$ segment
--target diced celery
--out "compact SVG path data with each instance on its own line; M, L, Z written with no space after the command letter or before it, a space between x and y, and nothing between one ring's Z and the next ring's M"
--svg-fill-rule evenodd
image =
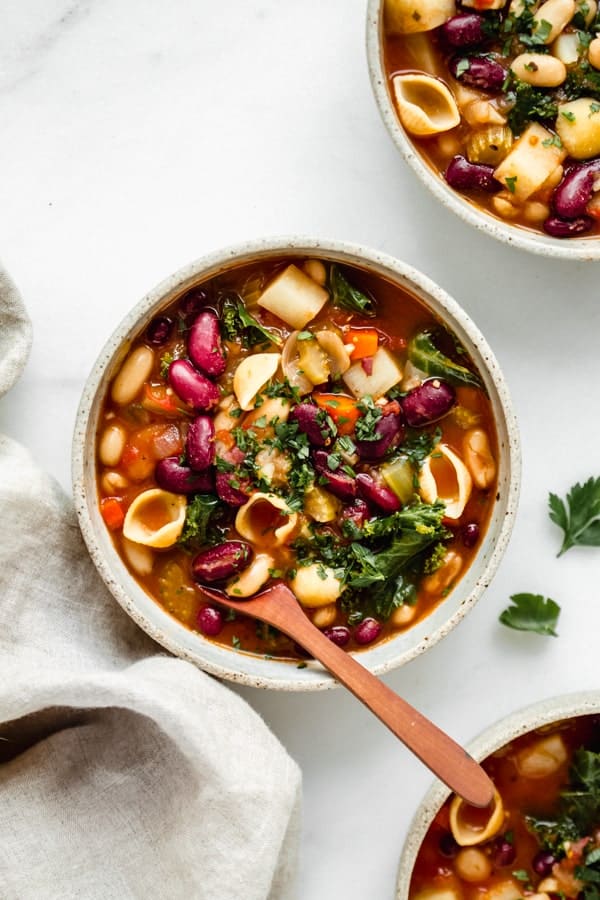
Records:
M330 375L330 369L328 364L327 357L325 353L316 340L305 340L298 341L299 359L299 367L313 385L322 384L327 381Z
M388 486L404 504L408 503L415 494L415 474L414 469L409 459L403 455L393 461L381 467L381 473L385 481Z

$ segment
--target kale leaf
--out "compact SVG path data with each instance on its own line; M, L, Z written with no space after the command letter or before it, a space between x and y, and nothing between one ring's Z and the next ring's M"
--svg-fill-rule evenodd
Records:
M224 338L231 341L241 336L244 347L249 347L269 341L281 347L282 341L278 335L266 329L247 311L242 300L237 296L229 294L224 299L222 303L221 321Z
M364 293L350 284L342 272L339 266L332 264L330 271L329 285L332 296L332 300L334 305L352 312L355 312L368 317L372 317L376 315L376 310L374 301Z
M519 135L532 120L545 122L556 119L558 111L558 105L554 98L546 89L534 87L520 80L513 76L509 76L509 81L507 97L512 106L507 116L508 123L514 134Z
M458 386L463 385L481 388L483 383L477 374L453 361L436 347L432 333L428 331L423 331L416 334L410 341L408 347L408 358L414 366L429 375L443 378L451 384Z
M566 503L555 494L549 493L549 518L564 531L564 538L558 557L575 545L592 546L600 546L600 478L590 477L583 485L576 483L567 494Z
M211 533L211 519L216 512L222 508L222 504L216 496L205 494L196 494L187 504L184 526L178 542L180 545L198 547L212 542L216 537Z

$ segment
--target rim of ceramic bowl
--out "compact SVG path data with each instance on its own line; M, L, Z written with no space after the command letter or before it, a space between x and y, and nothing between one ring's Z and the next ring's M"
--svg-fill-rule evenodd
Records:
M490 398L498 435L499 455L498 497L477 556L451 594L426 617L410 629L359 654L360 662L377 675L407 663L450 632L480 597L496 571L510 537L517 506L520 484L520 443L518 429L506 383L495 358L483 336L462 308L440 287L412 267L385 254L349 243L300 237L278 237L247 242L209 254L181 268L154 288L128 313L104 345L84 387L75 423L72 463L73 492L80 527L91 556L105 584L126 612L157 642L176 655L221 678L255 687L295 691L322 690L338 686L336 681L318 662L311 660L299 670L297 662L271 660L223 646L209 640L178 622L139 586L122 561L101 518L96 497L94 444L101 402L110 381L132 343L155 314L200 281L212 277L229 268L270 256L312 256L362 267L401 286L422 302L456 334L480 371Z
M511 741L538 728L568 719L600 712L600 690L573 692L542 700L515 711L483 731L466 749L477 761L481 761ZM452 792L442 783L436 780L421 803L411 823L399 862L396 889L396 900L407 900L414 863L423 840L433 819Z
M401 155L423 183L441 203L475 228L509 245L538 254L558 259L582 261L600 260L600 238L594 237L561 240L517 226L507 224L475 206L455 191L428 166L407 135L398 118L388 86L383 57L383 14L384 0L368 0L366 37L368 66L372 87L380 113L385 125Z

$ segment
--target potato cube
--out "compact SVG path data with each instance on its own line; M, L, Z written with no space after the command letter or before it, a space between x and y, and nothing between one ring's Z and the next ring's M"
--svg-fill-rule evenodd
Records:
M591 158L600 154L600 104L592 98L582 97L559 106L559 112L556 123L556 130L566 150L573 158L582 160Z
M553 134L538 123L532 123L519 138L509 153L494 172L494 177L509 190L517 202L524 202L537 191L566 156L567 152Z
M369 395L376 399L382 396L391 388L401 381L403 373L401 366L389 351L381 346L372 359L372 373L368 375L361 361L354 364L341 376L349 389L357 399Z
M328 292L299 269L295 265L291 264L268 285L258 301L258 305L268 310L295 329L301 329L317 315L330 296Z

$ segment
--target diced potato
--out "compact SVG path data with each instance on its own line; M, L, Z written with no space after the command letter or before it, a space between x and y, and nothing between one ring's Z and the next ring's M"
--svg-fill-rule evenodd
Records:
M538 123L531 123L496 170L493 176L504 185L518 202L523 202L536 192L567 155L567 151L561 147L553 134Z
M441 25L448 19L456 13L455 0L385 0L385 22L386 32L390 34L406 34L429 31Z
M551 735L538 741L533 745L526 748L517 755L516 762L519 773L525 778L534 779L547 777L557 771L567 761L567 751L561 735Z
M268 285L258 301L258 305L268 310L295 329L301 329L319 313L329 296L326 290L294 265L292 263Z
M304 512L316 521L322 523L333 521L337 518L341 506L340 501L327 491L322 488L317 486L313 486L305 493L304 500Z
M497 883L491 887L482 894L480 894L481 900L522 900L523 892L517 881L511 878L501 882Z
M376 399L382 396L390 389L401 381L403 373L401 366L391 353L387 349L380 347L372 359L372 374L368 376L360 360L352 366L342 377L345 383L354 396L360 398L369 395Z
M567 66L577 63L579 56L579 37L577 32L562 32L554 42L551 48L552 54L562 61Z
M600 104L592 98L586 98L582 97L559 106L559 111L556 123L556 130L567 152L576 159L586 159L597 156L600 152Z

